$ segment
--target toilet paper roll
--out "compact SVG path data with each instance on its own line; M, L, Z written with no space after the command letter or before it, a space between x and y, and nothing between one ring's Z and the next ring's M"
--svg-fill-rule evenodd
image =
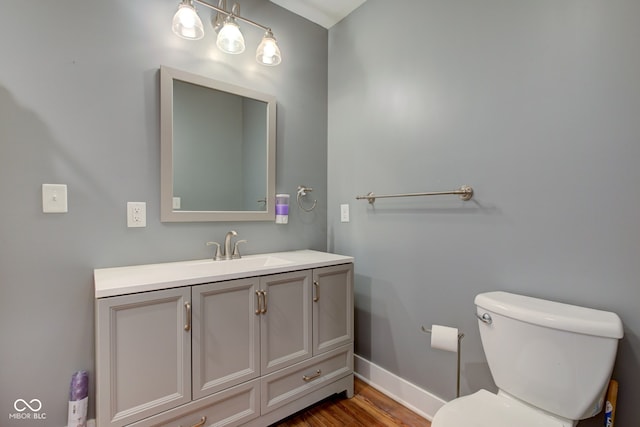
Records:
M434 348L457 353L458 351L458 329L450 327L438 325L433 325L431 329L431 347Z

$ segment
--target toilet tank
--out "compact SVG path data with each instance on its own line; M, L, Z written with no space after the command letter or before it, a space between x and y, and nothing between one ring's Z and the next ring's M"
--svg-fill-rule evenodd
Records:
M614 313L534 298L505 292L490 292L477 295L475 299L482 343L494 381L500 390L529 404L559 416L572 420L588 418L600 412L614 363L619 339L624 335L620 318ZM486 313L492 318L490 324L479 319Z

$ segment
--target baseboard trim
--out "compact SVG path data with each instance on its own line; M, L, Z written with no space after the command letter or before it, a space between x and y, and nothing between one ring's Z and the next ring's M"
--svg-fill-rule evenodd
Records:
M386 395L412 410L418 414L431 421L439 408L447 402L423 389L357 355L354 355L354 363L355 375L363 381L374 387Z

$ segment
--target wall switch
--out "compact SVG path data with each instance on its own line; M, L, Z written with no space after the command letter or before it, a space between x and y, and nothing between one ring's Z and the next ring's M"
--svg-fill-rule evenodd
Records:
M42 195L43 213L68 213L67 196L67 185L61 184L42 184Z
M340 207L340 216L341 222L346 223L350 221L349 214L349 205L347 204L341 204Z
M181 209L181 198L179 197L173 197L172 200L172 208L175 209Z
M146 202L127 202L127 226L131 228L132 227L146 227Z

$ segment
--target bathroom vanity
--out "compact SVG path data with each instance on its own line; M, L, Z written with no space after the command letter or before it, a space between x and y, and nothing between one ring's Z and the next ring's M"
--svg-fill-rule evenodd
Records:
M353 257L305 250L251 256L225 261L204 260L100 269L94 271L96 306L96 394L98 427L115 426L230 426L234 425L267 426L332 394L345 391L349 398L353 393Z

